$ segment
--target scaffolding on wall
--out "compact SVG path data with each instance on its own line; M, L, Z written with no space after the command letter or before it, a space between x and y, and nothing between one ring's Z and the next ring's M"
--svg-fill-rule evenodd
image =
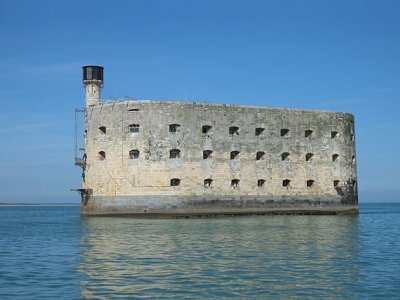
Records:
M74 162L76 166L80 166L84 169L86 165L86 155L85 153L82 157L78 156L78 152L81 151L85 151L84 147L82 146L78 146L83 144L83 143L82 139L81 141L78 140L78 136L79 136L83 138L84 140L84 136L82 133L78 135L78 125L79 120L84 120L85 109L83 109L75 108L74 115L74 158L75 156ZM82 130L83 125L80 129ZM81 116L81 118L78 117Z

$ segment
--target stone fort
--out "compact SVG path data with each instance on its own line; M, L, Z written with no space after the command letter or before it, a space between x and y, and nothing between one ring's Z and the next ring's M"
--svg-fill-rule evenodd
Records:
M81 159L76 156L75 163L82 167L82 215L187 216L257 214L357 214L358 210L354 118L353 114L327 111L191 102L143 100L100 101L100 94L103 82L103 67L86 65L83 69L83 80L86 90L86 106L84 110L84 153Z

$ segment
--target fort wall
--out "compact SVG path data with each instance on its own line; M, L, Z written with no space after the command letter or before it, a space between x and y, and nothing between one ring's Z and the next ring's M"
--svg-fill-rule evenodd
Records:
M262 213L275 211L282 212L336 212L357 210L357 191L354 119L352 114L324 111L172 101L131 100L97 104L87 107L85 114L85 163L83 188L89 192L84 198L82 212L86 214L164 214Z

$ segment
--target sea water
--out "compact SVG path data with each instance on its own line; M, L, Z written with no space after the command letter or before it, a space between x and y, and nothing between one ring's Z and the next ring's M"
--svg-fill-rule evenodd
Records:
M159 299L174 298L207 299L213 298L274 299L400 299L400 204L363 204L359 216L262 216L185 219L146 219L103 217L81 217L79 207L32 206L28 207L0 207L0 299L89 299L142 298Z

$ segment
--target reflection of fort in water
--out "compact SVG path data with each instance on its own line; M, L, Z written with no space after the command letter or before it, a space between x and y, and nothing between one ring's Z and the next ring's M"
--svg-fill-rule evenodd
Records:
M134 219L96 218L84 219L81 242L81 256L79 260L79 270L84 276L80 286L82 298L100 297L115 292L119 295L133 297L155 294L206 297L221 291L223 297L233 296L237 293L244 297L258 295L253 293L261 293L265 295L293 295L295 289L301 294L302 289L320 290L332 294L347 285L351 285L358 270L354 263L358 254L358 217L310 216L289 217L285 216L245 218L199 219L186 220L182 219Z

